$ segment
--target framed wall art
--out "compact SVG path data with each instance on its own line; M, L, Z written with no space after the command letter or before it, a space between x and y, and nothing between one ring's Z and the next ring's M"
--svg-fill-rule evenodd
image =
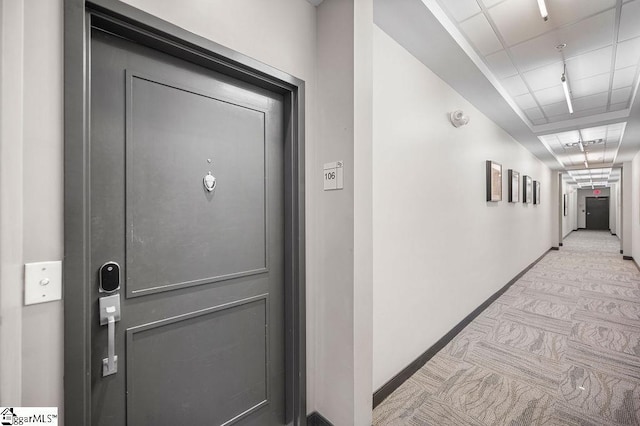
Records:
M563 215L566 216L568 215L568 198L567 194L563 194Z
M533 182L531 177L524 174L523 179L523 194L522 201L527 204L532 202L533 200Z
M502 165L498 163L488 160L486 163L486 201L496 202L502 200Z
M520 178L520 173L512 169L508 169L508 192L509 190L508 198L508 202L515 203L519 202L520 198L520 184L519 186Z
M541 203L540 192L540 182L535 180L533 182L533 204L537 205Z

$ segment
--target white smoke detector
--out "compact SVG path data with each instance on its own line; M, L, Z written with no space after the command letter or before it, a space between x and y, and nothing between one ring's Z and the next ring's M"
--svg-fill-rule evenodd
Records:
M469 123L469 117L464 114L462 110L457 110L455 111L450 113L450 120L452 124L456 127L460 127Z

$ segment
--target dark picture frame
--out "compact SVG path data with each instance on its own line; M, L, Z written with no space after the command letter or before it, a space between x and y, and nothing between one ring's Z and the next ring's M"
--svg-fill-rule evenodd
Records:
M490 160L486 160L486 202L497 202L502 200L502 165Z
M520 184L519 186L520 178L520 173L512 169L508 169L508 202L515 203L519 202L520 198Z
M535 180L533 182L533 205L537 205L541 204L540 187L541 185L539 181Z
M568 196L567 194L563 194L563 216L567 216L568 214Z
M532 203L533 199L533 182L531 177L527 175L523 175L523 189L522 193L523 193L522 199L523 203L527 204Z

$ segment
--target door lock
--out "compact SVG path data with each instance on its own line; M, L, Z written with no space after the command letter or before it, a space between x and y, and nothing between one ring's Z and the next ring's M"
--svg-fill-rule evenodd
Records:
M99 298L99 307L100 325L108 325L108 357L103 359L102 364L103 366L102 377L114 374L117 372L117 355L115 355L115 323L119 321L121 317L120 302L120 298L119 294L116 294Z
M100 283L99 292L104 293L112 293L120 289L120 267L117 263L113 261L109 261L104 264L100 267L99 274Z

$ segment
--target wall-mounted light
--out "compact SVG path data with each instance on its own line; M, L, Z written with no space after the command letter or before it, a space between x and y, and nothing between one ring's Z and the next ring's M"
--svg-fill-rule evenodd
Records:
M452 124L456 127L460 127L466 125L469 121L469 117L464 114L462 110L457 110L455 111L450 113L449 117Z
M541 16L545 22L546 21L548 20L548 12L546 7L545 0L537 0Z
M561 81L566 100L570 114L573 114L573 108L570 95L570 92L567 79L566 76L566 64L564 64L563 72L561 76Z

